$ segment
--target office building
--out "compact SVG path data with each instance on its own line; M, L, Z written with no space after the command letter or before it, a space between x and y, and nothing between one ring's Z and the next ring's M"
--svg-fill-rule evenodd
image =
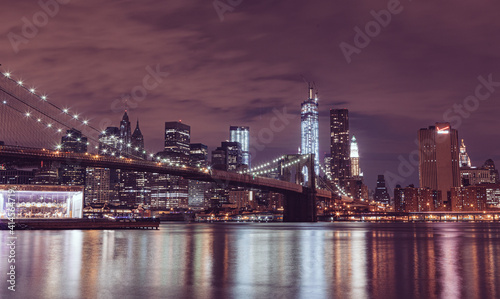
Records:
M459 166L462 167L472 167L470 158L466 150L466 147L464 143L464 142L463 138L461 141L459 158L460 164Z
M91 204L100 203L98 204L107 203L110 201L110 195L112 191L110 188L110 168L95 168L87 167L86 170L85 195L85 199L84 200L85 206Z
M87 147L88 143L87 138L82 135L81 131L80 131L73 128L68 130L67 129L66 135L61 138L61 151L75 153L83 153L87 152Z
M58 170L58 183L62 185L73 186L83 186L85 183L86 168L82 166L77 163L63 162L60 166ZM87 137L84 137L80 131L73 128L67 131L66 135L61 138L61 150L65 152L78 153L86 153L88 144Z
M136 128L132 134L131 139L131 143L132 153L135 157L145 159L146 157L146 152L144 148L144 138L142 133L139 127L139 121L137 120Z
M398 184L394 191L394 204L395 212L426 212L430 211L441 210L445 208L443 205L441 192L437 190L432 190L428 188L416 188L412 185L405 188L401 188Z
M207 145L199 143L194 143L190 144L190 155L189 153L190 159L190 166L195 167L207 167L208 165L208 149Z
M132 138L131 130L131 126L127 112L126 110L125 112L120 123L120 128L119 126L120 133L120 137L118 146L120 151L120 154L129 154L132 152L131 149L131 136Z
M314 170L317 175L319 174L319 121L318 102L318 98L317 93L313 96L313 88L311 85L309 88L309 95L308 99L301 103L301 143L300 154L314 154Z
M451 188L451 201L452 211L485 211L487 208L487 186L477 186L457 187Z
M383 175L378 175L377 182L377 184L374 196L374 201L376 201L385 204L390 204L390 196L387 189L385 181L385 176Z
M345 187L345 180L349 178L351 174L350 157L350 147L349 124L348 109L331 109L330 112L331 152L331 172L334 183Z
M239 171L246 167L245 165L242 169L242 155L241 146L239 142L222 142L220 147L216 148L216 150L212 151L212 168L216 169L228 171Z
M99 135L99 154L112 156L119 154L120 134L120 129L117 127L107 127L103 133Z
M230 141L233 142L238 142L241 144L242 160L242 164L247 166L249 170L250 168L251 170L251 159L249 149L250 138L249 127L239 126L230 126Z
M173 162L187 164L189 163L190 145L190 126L179 122L165 122L165 145L163 153L161 154L162 158L166 158Z
M491 159L487 159L489 160L486 160L482 167L486 169L490 170L490 181L493 183L500 183L499 178L499 173L495 166L495 164L493 160Z
M442 192L444 198L448 199L447 194L452 187L460 187L459 153L458 134L457 130L451 128L450 123L436 123L435 125L425 129L420 129L418 133L419 147L419 166L420 188L429 188L433 190L438 190Z

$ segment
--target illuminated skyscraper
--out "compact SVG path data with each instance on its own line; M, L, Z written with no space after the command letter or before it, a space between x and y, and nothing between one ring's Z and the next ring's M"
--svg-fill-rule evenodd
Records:
M318 104L318 100L317 93L313 98L313 87L310 86L309 91L309 98L301 104L301 154L314 154L315 166L315 172L318 176L319 172L319 121Z
M390 196L387 189L385 182L385 176L383 175L378 175L377 182L377 184L374 196L374 200L381 203L385 204L389 204L390 202Z
M137 121L137 124L131 138L131 142L132 152L135 156L140 157L144 159L146 156L146 154L144 150L144 138L141 131L139 127L139 121Z
M101 134L99 136L99 153L103 155L110 155L117 152L120 142L120 129L117 127L107 127L105 131Z
M464 142L463 138L461 141L459 158L460 162L460 167L471 167L471 161L469 156L466 150L466 147L464 143Z
M251 168L250 162L251 158L249 152L249 144L250 140L249 131L249 127L237 126L230 126L230 141L233 142L238 142L241 144L242 156L242 163L243 165L247 165L250 170L250 166Z
M358 145L355 136L353 136L351 142L350 150L351 170L351 177L356 178L362 176L362 174L360 170L359 161L359 156Z
M118 144L121 153L125 153L127 154L131 153L131 126L127 112L126 110L120 123L120 135L119 146Z
M330 112L331 145L331 173L333 181L341 186L345 186L345 181L351 176L350 161L350 149L349 124L348 109L331 109Z
M87 137L84 137L80 131L73 128L69 130L67 130L67 134L61 138L61 149L66 152L79 153L83 153L87 152Z
M179 122L165 122L165 148L162 156L164 156L172 161L183 163L189 163L190 145L190 126Z
M459 153L458 134L457 129L452 129L449 123L436 123L435 126L431 126L426 129L420 129L418 133L419 145L419 175L421 188L429 188L433 190L440 190L443 195L443 200L447 199L447 193L453 187L460 187Z

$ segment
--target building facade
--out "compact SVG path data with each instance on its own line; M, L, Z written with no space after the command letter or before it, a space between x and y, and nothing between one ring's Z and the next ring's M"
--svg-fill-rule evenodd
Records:
M433 190L426 188L416 188L412 185L402 188L398 185L394 191L394 204L395 212L424 212L440 210L444 208L442 200L441 192L437 190Z
M377 182L377 184L374 195L374 196L373 200L384 204L390 204L391 200L390 201L390 196L387 189L385 181L385 176L383 175L378 175Z

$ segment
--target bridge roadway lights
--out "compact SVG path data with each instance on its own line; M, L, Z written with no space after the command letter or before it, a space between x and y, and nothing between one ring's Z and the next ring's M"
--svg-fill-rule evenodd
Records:
M283 222L317 222L316 211L316 196L314 190L311 190L311 188L305 188L302 194L293 193L289 193L285 194L284 207Z

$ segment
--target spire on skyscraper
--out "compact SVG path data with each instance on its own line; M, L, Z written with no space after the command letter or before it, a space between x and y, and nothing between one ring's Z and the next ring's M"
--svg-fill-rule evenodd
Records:
M136 155L137 156L144 158L145 157L144 148L144 138L141 131L139 127L139 121L137 120L136 128L135 129L131 137L131 141L132 153Z
M351 177L356 178L362 176L359 165L359 154L358 145L355 137L353 134L350 146L350 150L351 170Z
M141 136L141 137L143 136L141 131L139 127L139 122L137 119L136 127L133 134L132 133L132 137L136 137Z

